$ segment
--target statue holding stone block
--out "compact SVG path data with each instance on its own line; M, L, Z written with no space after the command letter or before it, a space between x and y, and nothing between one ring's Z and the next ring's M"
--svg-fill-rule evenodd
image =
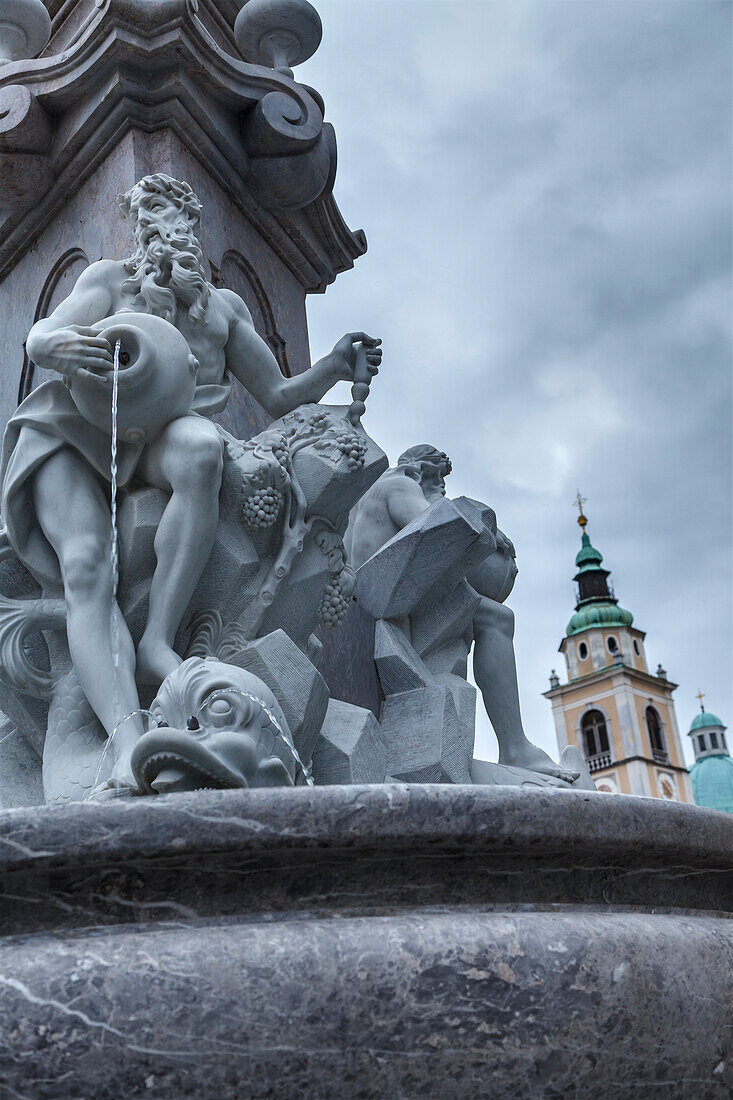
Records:
M423 781L576 784L583 766L573 755L557 764L526 737L522 724L513 644L514 614L504 605L517 575L513 543L497 528L494 510L464 497L452 502L445 497L445 477L452 471L448 455L427 444L408 449L365 495L353 512L346 541L357 576L357 600L376 620L375 659L385 697L380 724L392 749L388 767L395 778ZM473 759L474 691L466 681L468 656L473 646L473 672L499 743L499 765Z

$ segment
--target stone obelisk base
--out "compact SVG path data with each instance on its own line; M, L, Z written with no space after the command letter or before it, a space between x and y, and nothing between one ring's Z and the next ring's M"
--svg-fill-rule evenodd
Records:
M1 813L0 848L3 868L0 1079L14 1096L89 1098L396 1097L729 1097L732 1081L725 1055L733 948L724 910L731 900L732 818L686 806L600 794L499 788L398 785L192 794Z

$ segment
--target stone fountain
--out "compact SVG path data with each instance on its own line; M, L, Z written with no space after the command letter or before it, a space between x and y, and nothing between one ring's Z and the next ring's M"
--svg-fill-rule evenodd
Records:
M335 140L319 95L292 74L320 45L321 19L305 0L0 0L0 293L4 322L0 395L4 418L0 554L0 850L2 947L0 1079L9 1096L113 1098L475 1096L728 1097L732 1085L727 1054L733 837L729 818L693 807L598 794L577 751L551 761L523 733L507 599L516 573L513 546L485 503L445 496L448 456L427 444L408 449L394 469L362 423L382 353L378 337L349 332L311 365L303 305L365 251L365 237L346 228L334 200ZM476 693L465 678L471 647L482 697L500 740L499 762L473 759ZM352 383L350 406L321 403L337 379Z

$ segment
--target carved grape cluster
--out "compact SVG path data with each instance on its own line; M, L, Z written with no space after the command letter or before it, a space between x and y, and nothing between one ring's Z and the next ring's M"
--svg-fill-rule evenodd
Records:
M267 486L257 489L242 502L242 516L245 524L251 528L258 529L270 527L276 521L284 502L284 497L282 492L273 486Z
M347 458L348 469L355 470L361 469L364 465L366 453L366 446L356 435L349 433L337 435L336 444L341 454Z
M320 607L319 615L321 623L325 629L335 629L344 621L349 608L351 597L342 590L339 577L334 577L326 585Z
M271 452L282 468L286 469L289 455L287 439L283 433L274 433L270 433L273 438L270 444Z

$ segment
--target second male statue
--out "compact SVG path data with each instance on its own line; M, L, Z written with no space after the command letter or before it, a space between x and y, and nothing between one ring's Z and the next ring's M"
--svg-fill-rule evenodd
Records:
M497 527L494 510L470 500L445 501L445 479L452 470L448 455L428 444L411 447L400 456L396 467L386 471L358 503L352 515L345 542L357 575L357 599L378 621L376 659L386 699L382 724L387 723L392 709L404 728L411 723L407 697L416 691L412 704L425 726L426 691L435 690L435 681L449 685L457 700L453 720L441 711L442 741L432 758L421 756L417 746L393 752L392 771L402 768L403 778L454 776L475 782L496 781L494 766L473 760L473 717L460 684L467 674L467 657L472 645L474 676L499 743L499 765L569 784L579 779L579 763L574 757L558 764L526 737L522 723L513 643L514 614L504 603L512 590L517 574L514 545ZM454 734L463 725L463 742ZM518 781L507 773L503 781ZM466 757L463 766L455 760Z

